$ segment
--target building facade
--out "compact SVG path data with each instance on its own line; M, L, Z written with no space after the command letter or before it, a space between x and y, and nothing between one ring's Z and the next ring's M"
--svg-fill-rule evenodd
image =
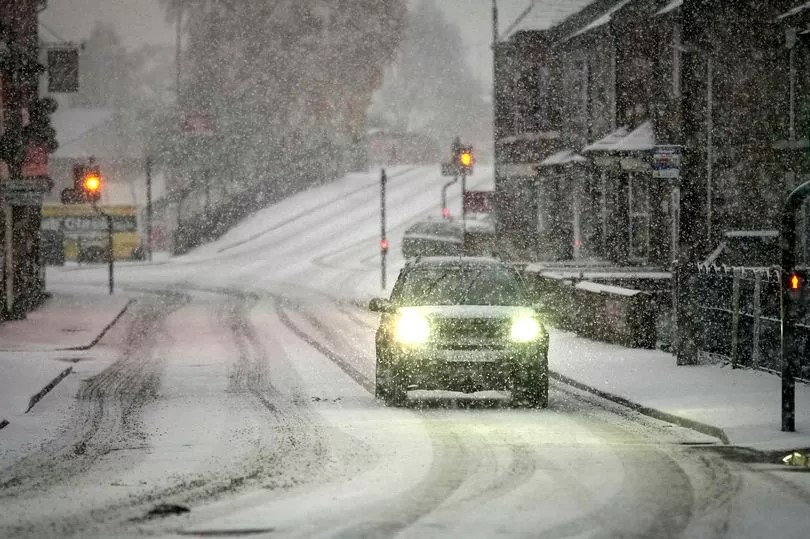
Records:
M41 195L51 187L47 171L47 151L36 152L25 142L26 127L36 120L31 113L39 96L39 76L43 67L37 62L39 50L38 12L46 6L43 0L0 0L0 40L3 44L3 60L0 64L0 130L2 153L0 161L0 257L2 261L0 273L0 319L23 316L44 298L44 271L39 262L39 233L41 218Z
M518 32L496 45L495 138L499 228L504 238L529 249L537 258L592 258L618 264L669 266L677 256L679 225L696 227L704 255L728 229L775 229L785 195L806 177L807 132L810 115L810 39L810 6L799 0L716 2L705 0L596 0L550 29ZM655 156L666 145L683 146L684 174L691 174L690 192L697 206L688 223L681 223L681 180L654 177Z

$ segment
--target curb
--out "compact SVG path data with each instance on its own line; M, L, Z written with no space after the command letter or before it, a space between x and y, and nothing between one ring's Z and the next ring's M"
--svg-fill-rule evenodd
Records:
M48 393L60 382L72 372L73 367L68 367L44 387L36 394L31 397L28 407L24 413L27 413Z
M645 406L625 398L584 384L557 372L549 371L549 377L580 390L590 393L635 411L643 415L693 430L718 439L725 445L732 444L725 432L720 428Z
M101 331L89 344L79 346L56 349L59 351L85 351L90 349L95 346L120 319L126 312L135 300L130 298L122 309Z

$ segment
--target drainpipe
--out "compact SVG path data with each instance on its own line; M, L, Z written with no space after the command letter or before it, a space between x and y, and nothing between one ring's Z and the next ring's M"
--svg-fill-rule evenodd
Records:
M713 65L711 55L707 59L707 110L706 114L707 136L707 157L706 164L707 168L706 173L707 188L706 211L706 234L708 245L712 245L712 233L713 201L712 192L713 188L712 184L713 180L712 176L713 168Z
M786 41L786 46L789 50L789 86L790 90L789 97L789 139L792 143L796 140L795 123L795 103L796 83L795 60L795 48L797 37L796 28L788 28L785 35Z

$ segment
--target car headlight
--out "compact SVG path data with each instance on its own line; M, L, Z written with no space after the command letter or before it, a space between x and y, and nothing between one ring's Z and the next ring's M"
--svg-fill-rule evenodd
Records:
M539 322L534 318L526 316L513 319L510 334L511 340L520 343L526 343L534 341L539 338L542 332Z
M416 345L425 343L428 339L430 335L430 325L428 320L423 316L417 313L409 312L401 314L397 319L395 325L395 339L400 343L410 345Z

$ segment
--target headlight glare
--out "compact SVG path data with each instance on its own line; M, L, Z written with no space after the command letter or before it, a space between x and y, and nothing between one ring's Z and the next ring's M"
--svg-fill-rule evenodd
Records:
M541 328L539 322L535 319L527 316L513 319L510 335L513 342L526 343L531 342L537 339L541 334Z
M415 313L403 313L398 318L395 325L395 337L398 342L408 345L416 345L425 343L428 339L430 335L430 326L428 321L425 317Z

